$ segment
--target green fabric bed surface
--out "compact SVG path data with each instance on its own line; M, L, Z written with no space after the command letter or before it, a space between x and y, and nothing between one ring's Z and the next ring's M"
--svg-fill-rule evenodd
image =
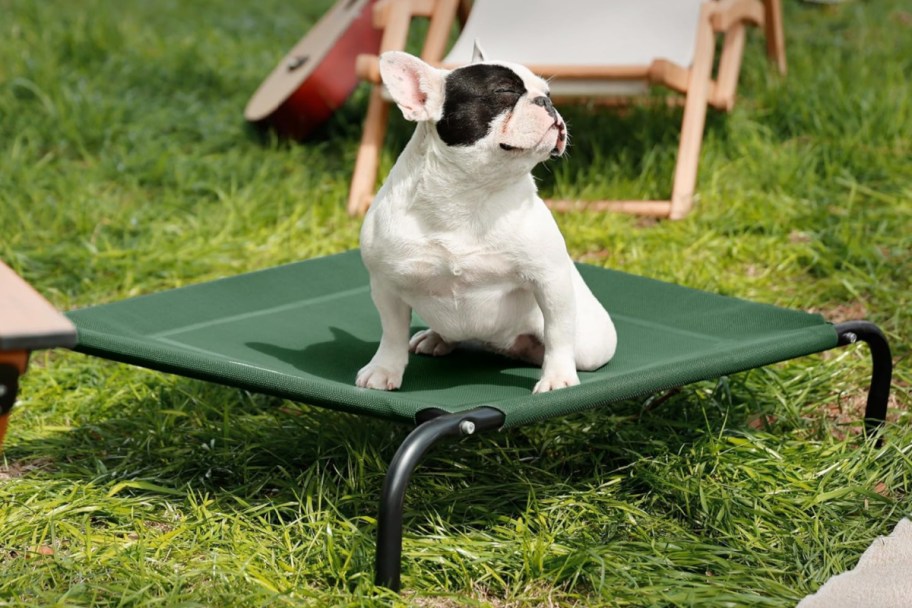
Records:
M78 351L145 367L280 396L333 409L413 422L418 411L431 407L453 412L489 405L505 413L505 426L514 426L833 348L837 343L836 331L820 316L716 295L593 266L579 265L583 277L614 318L619 339L616 357L599 371L580 374L581 386L539 395L530 394L540 370L499 356L478 352L456 352L442 359L412 355L401 390L390 393L354 387L356 372L371 359L380 339L380 320L370 298L367 273L357 250L67 313L78 328ZM414 330L422 326L416 317Z

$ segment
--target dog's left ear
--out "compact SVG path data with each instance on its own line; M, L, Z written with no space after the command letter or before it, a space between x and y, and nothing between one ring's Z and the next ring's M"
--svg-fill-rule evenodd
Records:
M416 121L438 120L442 117L445 87L445 72L429 65L420 59L404 52L392 51L381 54L379 64L381 78L393 99L399 107L406 119Z

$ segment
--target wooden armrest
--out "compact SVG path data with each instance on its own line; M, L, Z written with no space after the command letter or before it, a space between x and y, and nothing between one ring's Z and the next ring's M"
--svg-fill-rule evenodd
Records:
M714 12L711 18L714 31L719 32L727 32L735 23L747 22L761 27L765 22L765 12L764 5L756 0L719 0L714 7Z
M355 68L356 74L361 80L375 84L380 84L381 80L379 70L379 56L372 54L360 54L356 57Z
M76 343L76 330L72 322L60 313L36 291L1 261L0 263L0 351L27 351L46 348L61 347L73 347Z

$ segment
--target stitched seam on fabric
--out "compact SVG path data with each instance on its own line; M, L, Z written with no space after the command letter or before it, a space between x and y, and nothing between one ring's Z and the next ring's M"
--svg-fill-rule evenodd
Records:
M660 323L646 320L626 315L614 313L610 316L617 321L623 321L625 324L654 329L659 329L663 331L669 331L675 334L699 339L705 342L714 342L718 343L735 341L735 340L709 335L695 331L684 329L679 327L671 328Z
M220 318L154 333L146 334L150 338L157 339L186 332L254 318L278 312L282 312L298 308L302 308L370 291L369 285L333 293L324 296L245 313Z

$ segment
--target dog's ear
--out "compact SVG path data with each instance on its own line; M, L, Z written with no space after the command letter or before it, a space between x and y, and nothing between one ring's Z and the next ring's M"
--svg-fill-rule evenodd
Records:
M477 38L475 39L473 47L473 52L471 60L471 63L478 63L486 61L486 54Z
M418 58L403 52L392 51L381 54L379 62L381 78L393 99L399 107L406 119L416 121L438 120L442 117L445 87L445 72L429 65Z

